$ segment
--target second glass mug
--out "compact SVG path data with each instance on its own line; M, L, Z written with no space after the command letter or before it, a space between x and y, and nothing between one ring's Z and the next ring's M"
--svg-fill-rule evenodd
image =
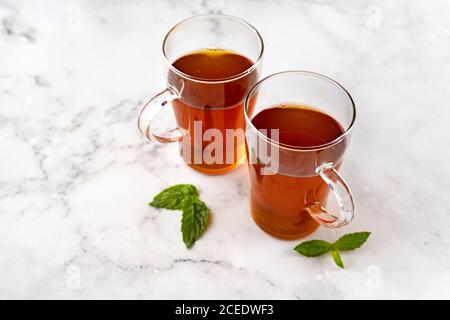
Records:
M209 174L222 174L232 170L245 159L245 144L243 132L245 128L244 110L244 99L251 88L258 80L259 70L264 49L263 41L257 30L245 21L227 15L200 15L182 21L173 27L164 38L162 50L168 68L167 79L167 88L148 101L140 113L138 120L138 128L148 140L164 143L179 142L180 153L186 163L196 170ZM212 54L216 52L231 52L245 58L249 63L246 69L225 78L204 78L188 74L173 65L184 56L207 49ZM220 144L212 158L208 159L205 155L211 142ZM239 135L227 136L227 130L242 130L242 140ZM212 134L208 135L208 131L221 135L221 142ZM171 104L174 112L168 108ZM205 66L200 65L199 69Z
M354 201L349 187L338 172L346 149L348 145L356 113L355 105L349 93L337 82L325 76L316 73L304 71L288 71L271 75L257 83L249 93L245 101L246 133L247 150L251 188L250 201L251 212L254 220L263 230L277 237L285 239L295 239L303 237L313 232L321 225L330 228L336 228L346 225L352 220L354 213ZM256 128L252 120L261 112L276 107L279 118L289 105L303 106L330 116L340 125L342 132L337 138L324 144L302 147L283 144L268 137L260 128ZM337 212L333 213L326 209L328 196L330 189L340 207ZM303 134L301 124L293 123L285 133L298 133ZM290 113L284 113L290 115L282 120L281 126L287 122L294 122ZM272 114L267 121L277 121Z

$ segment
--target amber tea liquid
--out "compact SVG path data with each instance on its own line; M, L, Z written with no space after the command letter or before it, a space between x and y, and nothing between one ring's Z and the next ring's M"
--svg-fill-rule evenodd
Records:
M173 71L169 71L169 82L178 88L182 88L181 98L172 102L178 126L188 131L191 137L189 165L195 169L210 174L221 174L232 170L245 156L245 142L237 138L233 141L231 150L226 150L226 129L245 129L245 123L243 107L245 96L258 79L256 69L238 77L237 76L250 69L254 64L251 60L237 53L220 49L205 49L188 54L177 59L173 64L176 69L193 79L183 78ZM194 121L201 121L202 133L211 128L219 129L223 138L222 152L223 158L223 163L195 163L194 154L202 154L204 149L212 141L205 141L195 138L194 131ZM226 163L227 152L233 152L231 163ZM193 139L197 139L195 145Z
M324 206L329 192L329 188L320 176L297 176L293 174L287 175L280 172L273 175L261 175L261 165L249 163L250 178L252 187L250 200L252 215L256 223L265 231L280 238L294 239L306 236L316 230L319 225L305 210L306 205L314 201L320 201ZM293 149L298 149L323 145L336 139L344 133L342 126L331 116L309 107L294 105L285 105L287 106L268 108L258 113L252 120L253 125L258 129L279 129L279 143L287 145ZM344 148L333 149L326 155L328 160L333 161L339 167ZM306 157L305 153L292 151L289 155L294 155L298 163L302 163L302 157ZM290 162L283 158L284 154L280 153L280 163L284 161L288 166ZM294 168L290 168L290 172L295 172Z

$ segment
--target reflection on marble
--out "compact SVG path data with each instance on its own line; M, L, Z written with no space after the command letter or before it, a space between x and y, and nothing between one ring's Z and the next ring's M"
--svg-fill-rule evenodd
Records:
M0 0L0 298L286 298L290 299L365 298L450 298L450 152L448 148L450 107L448 92L450 77L450 4L445 1L304 1L87 1L24 1ZM326 74L338 80L351 91L358 107L358 117L353 140L342 170L353 189L357 203L357 217L351 225L337 231L321 229L311 237L332 240L347 232L366 230L374 232L369 242L357 252L342 254L347 268L340 271L328 257L309 259L298 256L292 249L297 241L280 241L266 235L253 223L248 211L248 180L245 166L221 178L204 176L182 165L174 145L163 146L144 143L134 126L139 105L165 85L160 47L163 36L174 23L190 15L217 12L240 16L258 28L265 39L266 49L263 74L289 69L312 70ZM152 209L146 203L162 188L181 182L195 183L212 210L212 222L205 234L191 250L185 250L179 230L180 214Z

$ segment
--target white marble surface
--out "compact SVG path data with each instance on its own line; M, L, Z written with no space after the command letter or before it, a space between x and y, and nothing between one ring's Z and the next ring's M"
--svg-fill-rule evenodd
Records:
M32 1L0 0L0 298L285 298L289 299L368 298L450 298L450 167L449 162L450 5L448 1L252 1ZM242 17L258 28L265 39L266 49L263 74L289 69L313 70L332 76L351 91L358 107L358 117L353 140L342 171L352 186L357 203L356 219L350 226L335 232L321 229L311 237L333 240L344 233L365 230L373 233L367 244L356 252L342 255L347 269L338 269L329 257L306 259L291 251L297 241L280 241L266 235L253 223L248 211L248 180L245 166L221 178L204 176L186 167L177 156L176 147L146 144L135 129L136 112L144 100L161 89L165 82L160 47L165 32L178 21L193 14L220 12ZM155 210L147 206L147 202L164 187L181 182L195 183L212 210L212 224L198 243L188 252L181 240L179 214Z

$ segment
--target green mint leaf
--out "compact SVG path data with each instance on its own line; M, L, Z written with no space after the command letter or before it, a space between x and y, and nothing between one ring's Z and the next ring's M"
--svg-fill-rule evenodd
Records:
M333 245L336 249L343 251L350 250L354 250L360 247L365 243L368 238L370 234L370 232L359 232L355 233L347 234L338 239Z
M157 208L161 208L173 210L182 210L185 206L186 198L193 196L198 197L198 192L196 187L190 184L178 184L168 188L164 190L154 197L154 198L149 204L149 205Z
M344 265L338 250L335 248L333 248L331 252L333 259L337 266L344 268Z
M328 252L332 249L332 244L328 242L321 240L310 240L312 241L307 241L300 244L295 247L294 250L298 252L298 253L307 257L315 257L324 254Z
M190 196L190 201L186 201L183 210L181 226L182 236L183 234L183 240L187 248L190 248L200 236L207 225L209 213L209 209L204 202L197 198L197 196Z
M352 250L356 249L362 246L367 240L370 235L370 232L358 232L356 233L347 234L339 238L334 244L321 240L317 240L307 241L300 244L294 248L297 252L305 256L309 257L313 257L318 256L330 251L334 261L338 267L345 268L339 251Z

